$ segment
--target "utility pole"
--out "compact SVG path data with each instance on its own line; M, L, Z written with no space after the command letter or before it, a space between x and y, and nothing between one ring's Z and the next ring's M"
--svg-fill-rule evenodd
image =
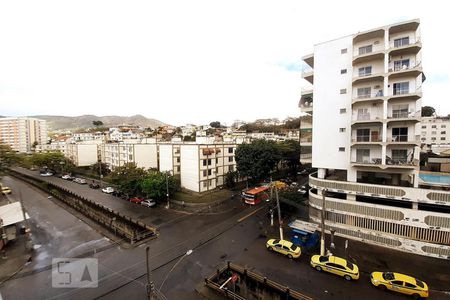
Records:
M169 209L170 207L169 192L168 177L168 170L166 173L166 192L167 200L167 204L166 208Z
M99 170L100 184L100 188L102 188L102 176L103 178L102 171L102 164L101 159L99 162L98 160Z
M326 189L322 189L322 201L321 220L321 236L320 251L320 255L323 256L325 255L325 207Z
M151 280L151 272L149 264L149 252L150 248L148 245L146 248L146 260L147 278L147 286L146 284L147 290L147 295L149 300L152 300L153 298L153 283Z
M279 224L280 238L282 240L284 239L283 232L282 224L281 213L280 205L279 200L277 188L275 185L275 194L277 203L278 217Z

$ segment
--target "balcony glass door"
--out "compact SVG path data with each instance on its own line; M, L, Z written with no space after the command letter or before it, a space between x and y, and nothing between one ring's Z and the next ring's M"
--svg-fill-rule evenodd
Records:
M357 142L369 142L370 140L370 129L357 129Z
M399 164L403 163L403 164L407 162L407 150L405 149L393 149L392 152L392 158L393 162Z
M409 92L409 82L401 82L397 83L394 83L393 86L393 94L396 95L408 94Z
M358 109L357 121L358 120L370 120L370 114L368 108L360 108L362 109Z
M372 74L372 66L365 66L367 67L363 67L358 69L358 73L359 77L361 77L368 76Z
M360 98L370 98L371 94L371 87L365 87L361 88L358 88L357 91L357 97Z
M395 142L404 142L408 141L408 128L406 127L403 127L399 128L392 128L392 141Z
M356 152L356 162L361 163L370 163L370 149L357 149Z
M393 105L392 113L392 117L395 118L407 118L408 116L408 104L405 104L401 105Z
M400 47L404 46L409 45L409 37L402 37L404 38L395 39L394 42L394 47Z
M410 60L408 59L404 59L402 60L394 61L394 71L406 70L407 69L410 67Z

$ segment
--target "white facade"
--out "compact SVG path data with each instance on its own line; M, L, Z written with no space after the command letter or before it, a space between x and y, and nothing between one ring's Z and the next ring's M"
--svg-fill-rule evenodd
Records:
M175 175L180 174L181 170L181 160L180 145L176 144L159 144L159 170L162 172L166 172L168 171Z
M421 143L429 145L450 145L450 118L428 117L423 117L421 124Z
M196 144L185 144L180 145L181 165L181 187L197 192L202 192L214 189L217 187L224 185L226 173L236 170L236 163L234 155L236 147L236 144L206 144L202 145Z
M21 117L10 117L6 118L0 118L0 142L10 145L14 151L23 152L32 152L34 143L41 144L46 144L48 139L46 122L47 121L33 118Z
M70 160L78 167L89 166L98 163L98 144L83 144L77 143L79 144L67 144L66 147L65 156Z
M122 166L127 163L135 163L137 167L148 169L151 168L158 168L158 159L157 144L141 144L137 143L133 144L127 143L107 143L101 145L101 150L100 150L102 162L107 164L110 169L113 169L117 167Z
M338 234L376 244L438 257L450 257L450 218L447 212L450 205L450 192L419 188L419 158L422 85L421 49L419 20L412 20L359 33L319 44L314 47L314 54L303 58L313 69L301 76L314 85L312 166L318 168L318 172L310 177L311 190L309 195L311 220L319 223L322 207L322 191L327 191L325 221L326 227L335 229Z
M67 144L66 142L53 142L49 144L40 144L36 146L35 151L36 152L40 153L43 152L60 152L64 154L65 156L66 152Z

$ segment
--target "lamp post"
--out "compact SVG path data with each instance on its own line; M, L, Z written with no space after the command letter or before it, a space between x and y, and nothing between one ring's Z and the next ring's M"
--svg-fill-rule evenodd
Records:
M168 175L171 174L171 171L167 171L166 174L166 191L167 203L166 208L169 209L170 207L169 188L168 179Z
M193 253L193 251L194 250L190 249L173 265L173 266L170 270L166 275L164 279L159 288L159 291L161 291L164 284L170 274L181 261L187 256Z

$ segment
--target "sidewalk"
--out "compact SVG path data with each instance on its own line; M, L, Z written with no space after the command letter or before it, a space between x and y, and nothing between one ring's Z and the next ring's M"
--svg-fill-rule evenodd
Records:
M6 280L21 270L25 265L28 261L32 259L33 250L29 250L25 248L26 236L24 235L18 235L18 238L14 241L10 241L5 247L0 255L0 285ZM4 259L4 253L7 256Z

